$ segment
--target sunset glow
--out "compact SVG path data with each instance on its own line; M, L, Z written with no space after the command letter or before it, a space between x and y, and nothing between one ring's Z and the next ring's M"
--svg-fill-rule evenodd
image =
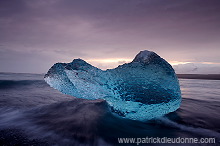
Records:
M182 64L193 63L191 62L186 62L174 61L167 61L172 65L177 65Z
M127 63L132 61L132 59L118 58L110 58L106 59L89 59L85 61L91 62L106 63L118 63L122 62Z
M119 65L121 65L125 63L129 63L134 59L124 58L107 58L105 59L88 59L84 60L88 62L89 63L90 63L95 66L99 66L102 69L109 69L117 67ZM189 63L194 64L202 64L206 65L204 64L211 65L219 65L220 63L212 62L195 62L191 61L193 62L185 61L186 62L182 61L168 61L168 63L169 63L173 66L178 65L191 64Z

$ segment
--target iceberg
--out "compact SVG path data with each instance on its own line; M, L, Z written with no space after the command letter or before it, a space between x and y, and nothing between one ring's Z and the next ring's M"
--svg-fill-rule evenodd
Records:
M99 99L103 99L108 103L110 111L115 115L125 118L142 121L160 117L170 112L173 112L179 108L181 103L181 93L178 79L173 68L169 63L154 52L145 50L138 53L132 62L121 65L114 69L108 69L104 71L91 65L82 59L75 59L70 63L57 63L52 66L43 79L52 87L65 94L80 98L92 100Z

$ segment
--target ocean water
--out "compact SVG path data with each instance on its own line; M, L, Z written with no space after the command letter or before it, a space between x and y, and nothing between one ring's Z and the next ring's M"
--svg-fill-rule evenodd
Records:
M182 103L180 108L176 111L158 119L142 122L119 118L111 114L105 101L101 100L91 100L79 99L63 94L47 85L43 79L44 74L27 74L5 73L0 73L0 145L102 145L123 145L118 143L118 138L133 137L131 138L158 137L166 137L175 138L179 137L198 138L212 137L216 138L216 144L210 145L220 145L220 80L179 79L182 93Z

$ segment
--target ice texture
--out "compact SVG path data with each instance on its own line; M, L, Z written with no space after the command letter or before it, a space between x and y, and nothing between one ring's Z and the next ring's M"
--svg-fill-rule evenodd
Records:
M104 99L108 104L112 113L125 118L142 121L160 117L179 108L181 101L181 93L178 80L174 70L168 62L155 53L150 51L145 50L138 53L132 62L121 65L114 69L109 69L104 71L89 64L81 59L75 59L70 63L57 63L52 66L44 77L45 81L52 87L63 93L79 98L90 99L92 100L97 99Z

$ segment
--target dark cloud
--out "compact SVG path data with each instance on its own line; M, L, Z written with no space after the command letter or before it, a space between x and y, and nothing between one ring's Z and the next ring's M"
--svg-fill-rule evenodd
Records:
M112 0L46 0L30 0L8 1L0 0L0 44L4 46L5 51L0 54L1 58L4 54L8 54L15 59L19 60L27 52L34 52L29 54L29 60L40 58L46 62L41 64L45 68L49 68L50 64L45 60L52 60L56 62L60 62L77 58L83 58L87 59L94 58L132 58L141 50L148 49L156 52L166 59L177 61L220 62L219 56L220 52L220 0L177 0L173 1L157 0L128 0L124 1ZM1 59L2 63L7 63L10 59ZM7 67L1 68L0 71L4 71ZM19 72L23 72L23 70L16 69ZM45 72L42 68L39 72ZM30 64L28 70L32 69Z

